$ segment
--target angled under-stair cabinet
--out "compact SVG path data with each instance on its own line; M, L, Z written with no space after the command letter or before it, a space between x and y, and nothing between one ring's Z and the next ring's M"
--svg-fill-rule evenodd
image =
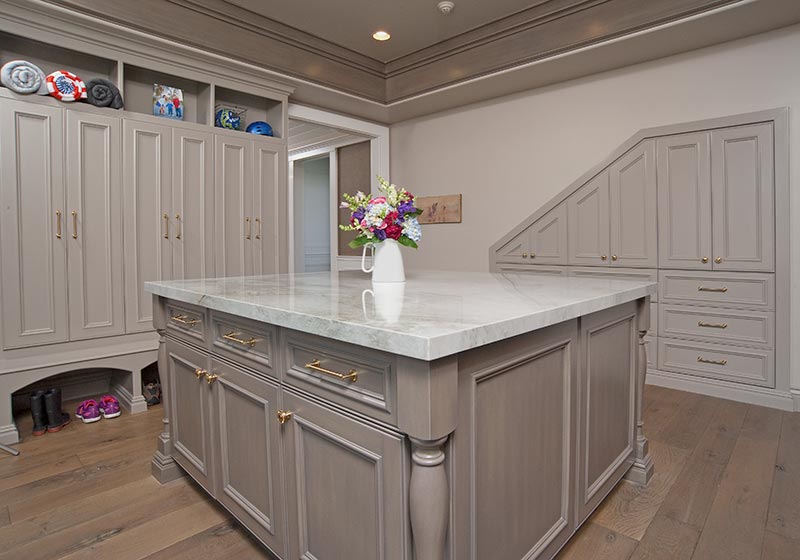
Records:
M560 274L587 277L646 278L659 282L659 294L651 301L651 327L646 339L650 383L787 409L794 407L789 387L789 308L788 110L780 109L643 130L626 141L609 156L490 248L491 270L508 273ZM567 261L533 259L533 240L553 216L561 216L559 227L566 231Z

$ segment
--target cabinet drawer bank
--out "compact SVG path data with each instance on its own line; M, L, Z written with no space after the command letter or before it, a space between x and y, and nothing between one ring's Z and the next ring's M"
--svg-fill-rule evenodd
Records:
M410 274L387 320L379 315L383 301L362 307L362 292L372 288L368 275L352 272L155 282L144 285L154 296L154 324L160 335L159 362L165 398L165 425L153 462L153 473L162 483L187 473L281 559L342 558L356 560L552 559L622 478L646 485L654 471L641 421L641 394L647 370L651 305L655 282L599 278L578 278L515 274L417 272ZM514 527L522 521L528 529L521 532Z

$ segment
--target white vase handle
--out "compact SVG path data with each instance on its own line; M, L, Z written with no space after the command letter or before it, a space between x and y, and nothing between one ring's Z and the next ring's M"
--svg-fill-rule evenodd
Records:
M366 300L368 294L373 296L373 301L375 296L373 291L369 289L362 290L362 308L364 315L365 319L369 320L367 309L367 304Z
M374 245L370 243L363 246L361 268L363 272L367 273L371 273L374 268ZM371 251L371 255L373 262L369 269L366 268L366 254L369 247Z

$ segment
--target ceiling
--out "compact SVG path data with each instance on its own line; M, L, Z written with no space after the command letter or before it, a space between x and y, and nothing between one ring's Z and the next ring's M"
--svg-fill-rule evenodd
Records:
M323 125L289 118L289 131L287 136L288 148L288 155L292 158L326 148L336 148L369 140L370 138Z
M385 63L490 23L538 4L543 4L547 0L455 0L455 8L446 16L437 9L438 0L316 0L293 1L279 0L224 0L231 4L311 34L330 42ZM380 29L391 33L391 40L380 42L372 39L371 34Z

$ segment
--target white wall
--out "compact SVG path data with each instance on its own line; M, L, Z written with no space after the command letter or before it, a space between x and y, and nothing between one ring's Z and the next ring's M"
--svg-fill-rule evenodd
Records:
M391 128L391 180L418 195L463 193L463 223L423 226L423 239L419 252L405 251L407 267L488 270L488 247L554 195L602 159L638 129L786 106L790 107L790 138L800 138L800 25L777 31L490 101L397 124ZM792 194L792 332L800 335L800 195ZM791 149L791 189L800 184L800 150ZM792 355L792 387L800 388L800 350Z
M296 161L295 166L302 165L303 171L302 190L302 213L304 269L307 272L330 270L330 160L328 156L305 161Z

